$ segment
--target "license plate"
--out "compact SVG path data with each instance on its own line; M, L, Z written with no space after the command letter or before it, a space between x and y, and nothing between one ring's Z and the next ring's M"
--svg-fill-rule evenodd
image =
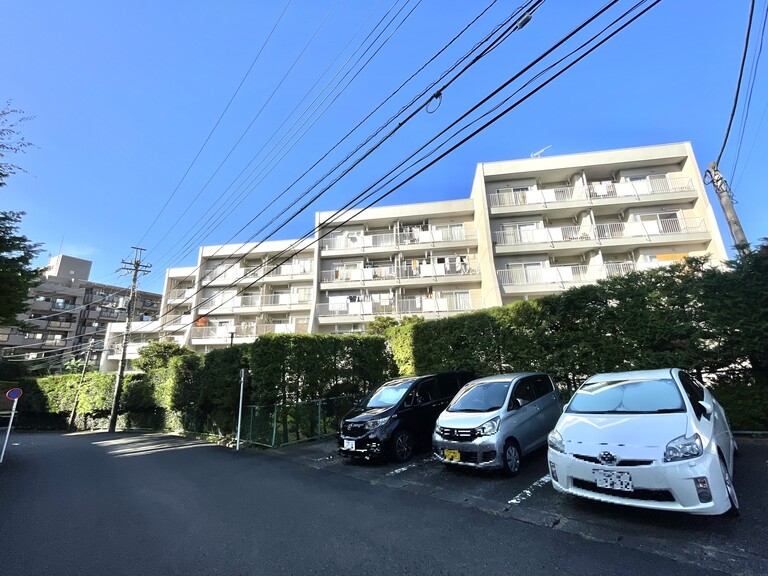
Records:
M449 461L458 462L460 461L460 452L457 450L444 449L444 458Z
M356 446L355 445L355 441L353 440L346 440L345 438L344 443L344 449L347 450L355 450Z
M633 486L630 473L624 472L605 470L593 469L593 477L598 487L622 491L633 491Z

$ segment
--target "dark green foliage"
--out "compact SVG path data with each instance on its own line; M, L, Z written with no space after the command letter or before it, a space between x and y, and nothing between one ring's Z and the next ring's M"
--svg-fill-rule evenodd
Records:
M325 335L272 334L261 337L251 345L251 402L260 405L300 401L340 395L363 395L375 384L387 379L394 373L394 366L384 338L367 335Z
M32 267L32 263L40 251L40 245L31 243L25 236L19 234L18 226L24 213L2 211L0 215L0 284L3 290L3 296L0 300L0 325L9 326L18 324L16 316L28 310L27 300L29 291L38 281L42 271Z
M153 341L142 347L139 351L139 358L133 361L133 364L136 368L145 372L149 372L154 369L167 367L171 359L177 356L188 355L195 353L186 348L180 346L176 342L170 341Z
M206 354L201 375L201 386L200 404L204 413L208 416L207 428L219 433L228 434L234 430L239 402L240 382L240 368L245 367L244 354L249 348L245 345L214 350ZM243 398L248 398L247 381Z

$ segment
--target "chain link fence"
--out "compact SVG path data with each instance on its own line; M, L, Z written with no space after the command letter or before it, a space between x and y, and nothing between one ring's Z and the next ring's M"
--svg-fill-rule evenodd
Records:
M241 442L271 448L329 436L337 434L340 420L356 404L356 399L351 396L334 397L301 402L293 404L282 404L262 406L244 406L241 434Z

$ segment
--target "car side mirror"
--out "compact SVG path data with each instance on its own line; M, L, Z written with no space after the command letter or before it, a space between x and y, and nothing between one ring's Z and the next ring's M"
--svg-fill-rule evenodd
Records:
M713 405L710 403L706 401L702 400L703 401L699 401L699 403L702 407L706 416L710 416L712 414L713 410Z
M522 406L521 405L518 399L513 397L511 400L510 407L512 410L516 410L520 408Z

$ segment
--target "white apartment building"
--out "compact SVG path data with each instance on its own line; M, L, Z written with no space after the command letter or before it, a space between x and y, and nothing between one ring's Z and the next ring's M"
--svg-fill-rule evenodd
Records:
M666 265L690 255L708 255L717 262L728 258L690 143L664 145L478 164L469 199L370 208L361 213L316 212L316 237L310 241L275 241L256 244L201 247L197 266L167 270L160 321L133 325L129 358L148 340L171 338L198 351L250 341L266 332L360 333L376 316L421 316L430 319L547 295L633 270ZM110 354L103 357L102 370L115 370L119 354L120 324L110 324Z

